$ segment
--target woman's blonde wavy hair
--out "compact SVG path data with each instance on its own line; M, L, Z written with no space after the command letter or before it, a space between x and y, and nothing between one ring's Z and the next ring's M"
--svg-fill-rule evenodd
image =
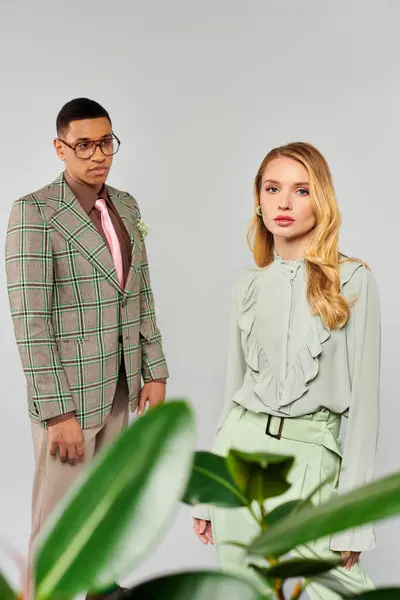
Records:
M340 329L348 322L350 307L349 302L340 294L340 263L351 259L339 253L338 246L338 236L341 223L341 217L336 198L331 174L328 164L320 152L310 144L299 142L285 145L270 151L261 163L255 179L254 188L254 214L248 231L247 238L257 266L263 268L269 265L274 259L274 242L272 234L265 227L262 217L257 215L256 209L260 204L260 195L263 175L266 167L271 160L281 157L291 158L301 163L308 172L310 188L310 198L316 219L316 225L310 234L309 241L305 256L307 279L307 296L314 315L319 315L325 326L331 329Z

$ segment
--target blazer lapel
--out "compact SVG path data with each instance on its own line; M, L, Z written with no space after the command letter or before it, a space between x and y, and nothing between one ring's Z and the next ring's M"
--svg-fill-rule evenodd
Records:
M104 241L97 231L91 220L61 176L55 183L56 187L59 192L57 196L50 196L48 199L48 204L54 206L55 212L48 223L61 235L97 269L109 283L122 293L113 261L110 253Z
M107 191L109 196L117 210L129 234L132 247L132 251L130 268L124 290L124 292L127 296L132 286L135 278L140 268L142 260L142 246L143 244L139 230L137 228L133 208L128 199L126 199L113 188L107 187Z

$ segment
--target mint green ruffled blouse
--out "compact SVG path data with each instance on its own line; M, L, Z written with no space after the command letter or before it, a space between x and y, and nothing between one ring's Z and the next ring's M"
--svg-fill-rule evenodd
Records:
M318 316L313 316L306 292L306 272L304 260L284 261L276 253L274 262L265 269L250 271L235 285L228 359L226 397L221 424L233 406L238 404L251 411L286 417L296 417L316 412L324 408L348 418L339 486L339 492L347 491L370 481L373 476L379 421L380 339L380 313L378 292L373 276L363 263L352 261L344 262L340 268L341 291L344 296L355 301L347 325L339 330L328 330ZM335 545L338 549L349 548L371 549L374 545L373 528L366 527L335 536Z

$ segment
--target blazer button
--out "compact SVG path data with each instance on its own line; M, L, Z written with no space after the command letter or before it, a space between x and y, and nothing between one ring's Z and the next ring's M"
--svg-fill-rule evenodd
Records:
M123 336L121 335L120 334L118 340L122 345L123 341Z
M122 299L121 305L122 307L126 307L127 303L126 299L124 299L123 301Z

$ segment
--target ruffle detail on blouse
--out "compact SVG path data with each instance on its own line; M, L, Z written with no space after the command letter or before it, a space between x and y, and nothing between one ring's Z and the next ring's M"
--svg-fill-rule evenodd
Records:
M238 323L241 333L242 346L244 350L246 363L254 372L259 372L261 345L256 335L253 336L255 324L255 313L257 301L256 278L256 273L254 273L251 278L242 300L242 304L238 316Z
M360 268L364 267L364 263L360 261L352 260L354 261L348 261L341 263L340 268L340 279L341 289L343 289L343 286L349 282L352 278L355 272Z
M323 345L330 337L330 330L324 326L319 317L314 317L312 326L301 349L293 367L289 374L281 400L283 406L290 404L300 398L308 391L310 382L317 376L319 369L319 358L323 350Z
M247 288L243 291L242 302L238 309L238 324L241 331L241 337L246 363L250 370L250 374L254 384L254 392L267 407L283 412L287 412L281 408L291 404L300 398L308 391L310 382L317 376L319 369L319 358L323 350L323 345L330 337L330 330L324 326L319 316L313 318L312 325L298 356L283 386L272 372L268 363L268 359L260 342L255 326L257 301L257 273L254 273L248 283Z

